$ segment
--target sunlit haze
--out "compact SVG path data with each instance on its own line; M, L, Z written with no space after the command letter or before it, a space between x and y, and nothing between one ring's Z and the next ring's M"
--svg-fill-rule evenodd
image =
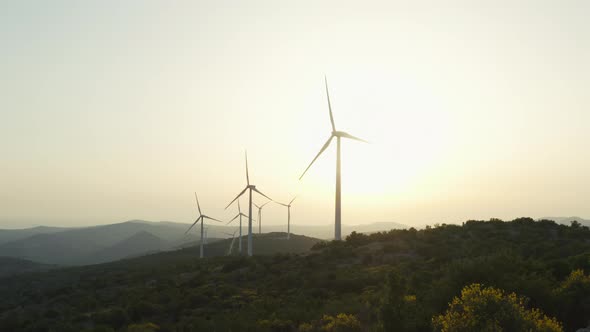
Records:
M437 223L457 223L470 219L560 216L590 217L590 129L590 61L590 1L527 1L295 1L93 1L16 1L0 3L0 229L41 225L76 226L113 223L133 219L192 222L197 215L193 192L197 191L205 214L225 219L236 214L236 207L223 208L246 186L244 152L247 148L251 182L273 199L285 202L298 195L292 209L292 224L334 224L335 144L320 157L300 182L299 177L331 133L323 76L327 77L337 130L344 130L371 143L342 140L342 222L349 225L389 221L416 226ZM267 224L285 224L286 208L271 203L264 211Z

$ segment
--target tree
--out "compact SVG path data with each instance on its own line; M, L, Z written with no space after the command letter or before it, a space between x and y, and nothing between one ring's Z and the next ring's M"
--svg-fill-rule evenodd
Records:
M151 323L147 322L149 323L137 324L132 324L127 327L127 332L155 332L159 330L159 326L155 324Z
M460 298L455 297L450 304L445 314L433 317L433 325L436 331L446 332L489 331L512 331L557 332L564 331L561 325L556 319L547 317L539 309L526 309L524 300L513 293L507 294L502 290L490 287L484 288L479 284L473 284L463 288Z
M574 270L561 284L559 288L556 290L556 294L559 300L559 311L562 313L558 316L564 321L566 328L573 330L579 328L588 326L590 322L590 275L586 275L583 270Z
M404 328L404 298L406 294L406 280L402 278L395 272L393 271L389 273L387 281L387 292L381 310L381 319L385 331L402 331Z
M335 316L327 315L326 314L319 320L315 321L311 323L303 323L299 325L298 332L361 332L361 325L359 321L355 315L349 314L340 313Z
M425 330L429 328L429 316L424 314L424 308L417 300L416 295L408 294L409 287L407 280L394 271L388 274L385 296L380 309L380 322L384 331L389 332Z
M360 323L356 317L352 314L348 315L343 313L341 313L335 316L324 315L322 320L323 322L322 331L329 332L360 332L361 328Z

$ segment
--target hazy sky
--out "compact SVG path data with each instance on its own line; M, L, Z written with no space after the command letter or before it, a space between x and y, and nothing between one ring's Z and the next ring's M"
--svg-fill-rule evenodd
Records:
M193 221L196 213L192 191L198 191L205 213L224 219L236 213L222 209L245 186L244 149L249 149L250 177L260 190L275 199L285 201L299 194L292 211L293 223L318 224L334 223L335 146L328 150L301 181L297 179L331 132L322 75L328 77L337 128L373 142L369 145L343 140L343 224L391 221L417 225L495 217L590 216L590 92L590 1L390 1L28 1L18 0L0 2L0 227L22 227L41 224L66 226L112 223L131 219ZM271 204L265 210L265 223L285 223L286 208Z

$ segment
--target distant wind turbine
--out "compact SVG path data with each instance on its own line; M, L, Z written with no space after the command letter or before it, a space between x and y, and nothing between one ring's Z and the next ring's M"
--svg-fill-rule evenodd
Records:
M242 254L242 217L244 217L248 218L248 216L241 212L241 209L239 199L238 202L238 209L239 213L226 224L229 224L239 217L240 224L239 225L239 253Z
M233 247L235 240L235 235L238 230L237 230L233 232L235 233L230 233L224 232L224 234L232 236L232 240L229 247L227 254L227 256L231 255Z
M248 256L252 256L252 192L254 191L266 198L272 201L273 200L258 190L255 185L251 185L249 179L247 152L245 153L246 169L247 186L233 200L227 205L225 209L227 209L233 202L237 200L247 191L249 191L249 210L248 217L249 221L248 226Z
M287 239L290 239L290 209L293 202L297 197L294 197L288 204L280 203L281 202L276 202L276 203L286 207L288 208L288 224L287 235Z
M329 110L330 119L332 128L332 132L329 138L315 157L303 173L299 179L303 177L307 171L316 160L328 147L335 136L337 140L337 150L336 173L336 182L335 205L335 240L341 240L341 138L347 138L367 143L369 142L342 131L337 131L336 128L330 102L327 79L325 77L325 86Z
M204 247L203 249L204 241L204 220L207 219L213 220L218 222L222 222L220 220L213 218L203 214L201 210L200 206L196 192L195 193L195 197L198 209L199 215L197 219L194 222L187 230L185 233L186 234L191 230L193 226L197 224L200 220L201 222L201 226L200 247L200 258L204 258Z
M267 202L261 205L260 206L255 203L253 203L258 209L258 218L259 234L261 234L261 226L262 212L261 212L263 207L272 201L267 201Z

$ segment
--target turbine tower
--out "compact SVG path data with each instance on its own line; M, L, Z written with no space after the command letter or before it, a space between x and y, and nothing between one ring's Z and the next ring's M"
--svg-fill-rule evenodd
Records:
M242 253L242 217L244 217L248 218L249 217L241 212L240 203L238 199L238 209L239 213L226 224L230 224L233 221L239 217L240 224L239 225L239 250L240 256Z
M325 77L325 86L330 118L332 129L332 133L319 152L305 170L299 179L301 179L320 155L328 148L333 138L336 138L337 142L336 178L335 208L335 240L341 240L341 138L347 138L367 143L369 142L342 131L337 131L336 128L330 102L327 79Z
M284 203L277 202L277 204L279 204L288 208L288 223L287 236L287 240L291 239L290 238L290 211L291 205L293 202L297 197L294 197L288 204L284 204Z
M201 210L200 206L196 192L195 193L195 197L198 209L199 215L197 219L194 222L187 230L185 233L186 234L191 230L193 226L197 224L200 220L201 221L201 225L200 246L200 258L202 259L204 256L204 247L203 249L204 241L204 220L207 219L213 220L218 222L222 222L220 220L213 218L203 214Z
M248 221L249 219L248 228L248 256L252 256L252 195L253 191L272 201L273 200L258 190L255 185L250 184L249 177L248 167L247 152L245 152L246 172L247 186L227 205L225 209L227 209L233 202L237 200L247 191L249 191L249 206Z
M262 212L261 212L263 207L267 204L271 202L272 201L267 201L267 202L261 205L260 206L255 203L253 203L258 209L258 218L259 234L261 234L261 226Z

